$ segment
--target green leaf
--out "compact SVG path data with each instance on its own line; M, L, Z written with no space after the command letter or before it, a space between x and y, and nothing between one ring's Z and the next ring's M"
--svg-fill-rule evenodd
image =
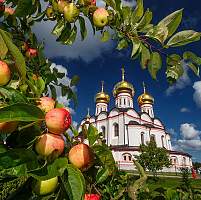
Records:
M82 41L83 40L86 38L87 34L87 29L85 23L85 19L83 17L79 16L80 29Z
M149 25L152 20L152 12L148 9L147 9L144 15L138 24L137 27L138 30L144 29L144 27L148 25L148 23Z
M157 52L153 52L151 55L150 62L149 60L148 67L149 72L154 80L155 78L156 80L156 76L158 72L161 68L162 64L162 59L159 53Z
M97 185L98 184L103 182L108 178L109 174L109 170L104 168L100 168L97 173L96 178Z
M133 58L138 51L138 50L140 47L141 43L139 39L132 38L132 43L133 47L132 48L131 57Z
M162 45L167 38L168 36L168 29L162 22L161 24L156 26L152 29L150 29L148 33L145 35L154 39L157 39Z
M26 78L26 67L25 60L22 54L17 47L12 41L8 35L8 33L4 31L1 28L0 30L0 34L2 37L10 53L14 59L16 68L17 68L18 72L21 77L21 78L25 80Z
M134 26L136 22L137 23L142 17L144 13L144 11L143 0L137 0L137 4L135 9L132 15L132 23Z
M128 47L128 43L127 40L123 39L118 43L117 49L120 50L124 48L127 48Z
M183 75L184 71L184 70L181 63L181 57L179 55L175 54L172 54L168 56L166 60L167 66L166 74L167 80L170 84L174 83L177 80Z
M201 40L200 39L201 33L191 30L185 30L180 32L179 32L172 36L168 42L166 46L169 47L169 46L172 47L176 47L185 45L193 42Z
M141 56L140 61L142 69L145 69L147 66L151 56L149 49L145 46L143 45L141 45L142 49L141 52Z
M80 80L79 76L76 75L75 74L71 80L70 85L71 87L77 85Z
M58 38L60 36L65 26L65 21L66 20L62 19L60 20L59 20L55 26L52 31L52 34L56 35Z
M44 120L44 114L41 109L38 108L38 107L31 104L19 103L17 103L15 104L1 108L0 111L0 122L15 121L35 121Z
M70 200L79 200L83 199L83 197L85 193L85 181L84 177L80 171L80 170L74 167L73 165L69 164L67 166L67 174L62 177L62 182L65 188L67 193Z
M110 38L110 33L108 31L104 31L102 34L101 39L102 42L107 42Z
M15 15L18 17L24 17L33 13L36 8L32 3L34 1L30 0L19 0L17 4L17 7L15 11Z
M62 43L68 45L72 45L74 42L76 38L77 34L77 28L75 25L71 31L70 35L69 36L66 40L62 40Z
M36 154L31 150L29 150L22 148L24 149L12 149L2 153L0 153L0 175L7 176L5 175L20 176L25 176L29 170L32 170L38 167L38 163Z
M114 159L111 151L107 145L100 145L96 144L91 147L93 149L95 154L97 158L97 160L102 167L106 169L108 169L109 173L109 175L113 174L116 170L116 166L115 161Z
M190 61L198 65L201 65L201 57L198 57L195 53L188 51L187 51L183 53L183 58L188 61Z
M193 71L198 77L199 75L199 65L201 65L201 57L199 57L195 54L193 52L187 51L188 52L184 52L183 57L185 60L186 63L187 61L187 64Z
M192 71L198 76L199 76L200 70L200 68L194 64L193 63L189 63L186 65L190 68L191 68Z
M29 175L38 180L45 180L58 176L62 176L64 172L68 165L68 159L65 157L61 157L63 158L59 158L55 159L53 163L47 165L42 168L34 170L30 172L29 171Z
M182 15L183 9L179 9L181 10L178 10L174 12L167 16L158 23L159 27L162 23L163 24L168 28L168 37L169 37L176 31L178 27L181 22L182 18Z
M88 128L87 134L87 138L89 141L90 146L93 145L98 138L99 136L98 131L94 126L90 124Z
M77 130L78 129L75 129L71 124L70 129L72 132L74 137L77 137L79 134Z
M0 36L0 58L3 59L4 59L8 51L8 49L1 35Z
M26 97L19 92L19 91L12 88L6 87L0 87L0 97L2 97L10 104L18 103L23 102L23 103L27 102L27 101Z

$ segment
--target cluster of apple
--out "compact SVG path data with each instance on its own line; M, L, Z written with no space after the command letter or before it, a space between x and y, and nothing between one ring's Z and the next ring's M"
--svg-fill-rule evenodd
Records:
M93 22L96 27L101 28L108 24L108 19L109 15L108 11L104 8L97 8L96 5L96 0L79 0L78 3L78 4L73 3L66 0L53 0L51 6L50 6L46 9L46 13L47 17L51 20L54 20L55 18L55 12L57 12L63 15L65 20L70 23L71 23L75 22L80 14L80 5L81 7L84 6L91 7L93 11Z
M46 112L45 119L46 125L48 132L40 136L37 141L35 145L35 149L38 154L42 156L47 157L51 155L58 156L62 154L64 150L65 143L63 133L70 127L71 123L71 117L70 113L67 109L63 108L54 108L56 102L52 98L48 97L41 97L38 106L41 109ZM69 160L73 165L81 170L84 170L89 168L93 162L93 154L89 146L85 144L81 143L76 145L71 148L67 156ZM39 181L35 184L34 189L35 193L42 195L49 194L55 190L58 184L58 177L54 177L54 178L43 181Z

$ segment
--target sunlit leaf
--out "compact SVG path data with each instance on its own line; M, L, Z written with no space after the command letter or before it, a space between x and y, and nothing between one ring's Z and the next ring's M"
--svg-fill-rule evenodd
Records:
M191 30L185 30L180 32L179 32L172 36L168 42L167 45L167 47L176 47L185 45L193 42L201 40L200 39L201 33Z

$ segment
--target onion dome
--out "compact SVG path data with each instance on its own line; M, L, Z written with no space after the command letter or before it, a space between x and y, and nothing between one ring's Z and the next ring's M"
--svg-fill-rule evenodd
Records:
M102 80L102 85L101 89L102 87L101 92L97 93L95 97L95 102L98 103L104 103L108 104L110 100L110 99L109 95L104 92L104 83Z
M113 91L113 95L115 98L118 94L123 93L128 93L132 96L134 96L135 92L134 88L132 84L124 80L125 76L125 71L123 67L122 70L122 81L118 82L114 87Z
M140 106L144 104L154 104L154 99L151 95L146 92L146 88L144 82L143 83L144 93L138 97L138 103Z

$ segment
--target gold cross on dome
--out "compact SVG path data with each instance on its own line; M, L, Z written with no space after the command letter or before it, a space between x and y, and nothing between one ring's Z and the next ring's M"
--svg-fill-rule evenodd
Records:
M101 81L101 90L103 93L104 89L104 81Z
M121 68L122 72L122 81L124 81L125 77L125 71L124 67Z

